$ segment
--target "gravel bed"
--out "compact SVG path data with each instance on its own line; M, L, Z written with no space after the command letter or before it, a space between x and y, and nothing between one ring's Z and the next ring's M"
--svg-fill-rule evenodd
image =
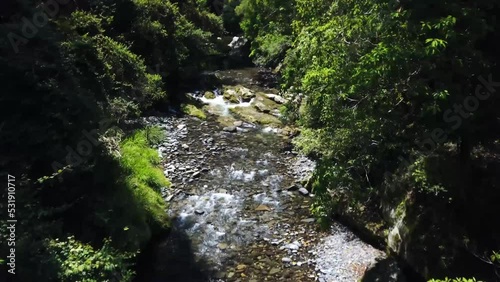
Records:
M357 281L361 279L366 270L373 266L379 260L385 259L386 255L381 251L362 241L358 238L350 231L345 227L339 224L333 224L331 234L321 239L318 245L314 248L316 267L320 282L338 282Z

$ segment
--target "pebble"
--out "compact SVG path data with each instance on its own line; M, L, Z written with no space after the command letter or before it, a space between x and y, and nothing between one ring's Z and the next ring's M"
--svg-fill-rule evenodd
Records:
M316 269L320 278L324 281L357 281L362 278L359 270L370 265L376 261L385 257L385 255L382 251L378 250L356 238L354 234L345 227L335 223L332 227L331 234L327 236L314 248L314 252ZM359 264L358 271L353 267L353 263Z
M271 208L267 207L269 206L264 205L260 205L254 210L259 211L271 211Z
M299 188L298 192L303 195L308 195L309 193L309 191L305 188L301 187L303 188Z
M269 272L270 275L273 275L278 273L282 270L281 269L277 268L272 268Z
M308 223L310 223L315 222L315 218L308 218L306 219L302 219L301 222Z
M219 243L218 246L218 248L223 250L226 249L227 249L228 245L225 243Z
M224 126L223 131L230 132L236 132L237 130L238 129L234 126L227 126L229 127L225 127Z

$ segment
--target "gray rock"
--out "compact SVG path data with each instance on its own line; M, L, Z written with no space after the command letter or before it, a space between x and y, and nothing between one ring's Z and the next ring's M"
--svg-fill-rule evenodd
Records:
M236 121L232 123L234 124L233 125L237 127L241 127L243 124L243 122L241 121Z
M284 98L278 95L274 94L266 94L266 95L269 99L273 100L277 103L279 104L283 104L287 102L288 101Z
M248 41L248 40L242 37L238 37L236 35L228 45L231 48L235 49L240 48L245 45Z
M309 218L301 220L301 222L310 223L315 222L315 218Z
M265 113L269 113L270 111L270 109L266 107L267 106L260 102L258 102L254 104L254 107L259 111Z
M285 249L294 250L295 250L295 251L299 249L301 245L299 242L295 241L292 243L288 244L284 246Z
M287 257L283 257L282 260L282 262L289 263L292 261L291 259Z
M273 100L277 103L282 104L286 103L287 102L286 99L280 96L276 95Z
M236 132L237 130L238 129L234 126L227 126L229 127L225 127L224 126L223 131L230 132Z
M246 128L243 128L237 127L237 131L240 132L244 133L248 133L250 130Z
M309 192L305 187L304 189L303 187L299 189L298 192L303 195L308 195L309 193Z

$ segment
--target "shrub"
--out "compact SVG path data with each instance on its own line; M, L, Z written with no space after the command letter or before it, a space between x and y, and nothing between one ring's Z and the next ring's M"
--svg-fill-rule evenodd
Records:
M77 241L72 235L65 241L61 241L57 239L48 241L48 248L53 260L60 267L56 277L61 281L101 282L106 281L126 282L132 280L134 272L130 269L132 265L129 260L136 256L134 253L124 253L113 248L110 244L110 240L105 240L103 246L99 249L95 249L90 245Z

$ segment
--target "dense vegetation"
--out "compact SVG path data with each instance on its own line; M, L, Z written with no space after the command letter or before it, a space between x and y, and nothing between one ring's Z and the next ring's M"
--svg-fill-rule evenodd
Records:
M3 86L0 103L3 116L0 128L0 147L2 179L7 179L6 173L15 176L17 213L16 246L17 269L31 270L17 272L19 281L130 281L134 275L133 265L137 252L146 246L153 236L167 230L169 223L165 212L166 206L160 195L160 188L170 186L159 167L158 154L150 146L159 140L161 131L154 128L132 128L125 126L125 120L135 118L156 105L175 100L180 77L189 77L207 66L209 62L203 59L216 54L214 39L222 33L222 20L210 12L204 1L135 0L106 1L1 1L0 11L0 81ZM1 242L7 242L6 226L2 220ZM7 254L8 245L2 243L1 252ZM2 208L2 218L7 218L6 209ZM2 204L7 202L7 193L3 194Z
M498 188L500 115L498 90L500 78L498 66L499 1L443 1L341 0L337 1L319 0L242 0L236 10L242 17L242 29L253 41L252 54L257 63L274 66L281 62L282 86L293 97L287 108L288 118L302 126L302 134L295 142L305 152L317 157L319 165L310 183L315 193L320 196L312 210L320 217L329 218L331 214L339 215L367 233L383 237L391 250L401 256L425 277L469 275L491 280L497 267L490 255L500 248L497 204L500 199Z

